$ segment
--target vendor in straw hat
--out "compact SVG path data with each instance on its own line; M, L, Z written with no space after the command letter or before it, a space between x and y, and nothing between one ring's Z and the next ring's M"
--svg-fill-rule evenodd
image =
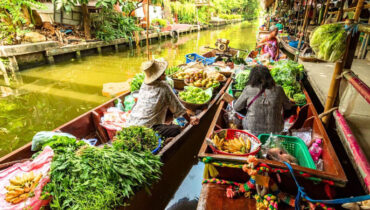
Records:
M174 118L184 116L192 125L198 124L199 120L195 117L188 116L185 108L174 93L172 89L166 81L165 71L168 65L166 61L153 60L151 61L143 62L141 68L145 75L144 81L140 89L137 103L134 107L127 122L127 126L139 125L148 127L158 132L161 136L168 137L173 137L177 135L182 131L179 125L169 125L165 124L166 114L168 110L172 113Z

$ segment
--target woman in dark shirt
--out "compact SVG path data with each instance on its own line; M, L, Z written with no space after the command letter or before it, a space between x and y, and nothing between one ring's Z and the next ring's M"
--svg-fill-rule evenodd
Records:
M280 86L276 85L267 67L260 65L253 67L250 74L248 82L241 95L236 101L233 106L235 111L240 111L247 109L246 117L243 120L243 129L250 131L253 135L258 135L262 133L272 133L276 134L282 132L284 124L283 114L283 110L287 110L291 109L293 105L285 94L283 88Z

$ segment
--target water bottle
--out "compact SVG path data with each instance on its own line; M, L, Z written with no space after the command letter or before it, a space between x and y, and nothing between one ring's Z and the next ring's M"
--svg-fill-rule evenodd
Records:
M322 149L321 145L322 141L321 139L316 139L315 141L309 149L309 151L311 155L314 162L316 163L318 162L320 158L322 153Z

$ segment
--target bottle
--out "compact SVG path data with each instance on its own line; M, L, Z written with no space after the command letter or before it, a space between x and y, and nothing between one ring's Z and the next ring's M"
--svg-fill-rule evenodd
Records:
M310 155L311 153L312 158L315 163L318 162L319 158L321 157L322 151L321 145L322 141L321 139L316 139L315 141L309 149Z

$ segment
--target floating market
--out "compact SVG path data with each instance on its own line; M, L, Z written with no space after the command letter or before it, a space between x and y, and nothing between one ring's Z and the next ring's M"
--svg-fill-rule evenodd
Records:
M121 0L114 1L100 0L1 0L0 8L0 209L8 210L39 209L162 209L170 210L299 209L344 209L357 210L370 208L370 109L369 66L370 2L363 0Z

